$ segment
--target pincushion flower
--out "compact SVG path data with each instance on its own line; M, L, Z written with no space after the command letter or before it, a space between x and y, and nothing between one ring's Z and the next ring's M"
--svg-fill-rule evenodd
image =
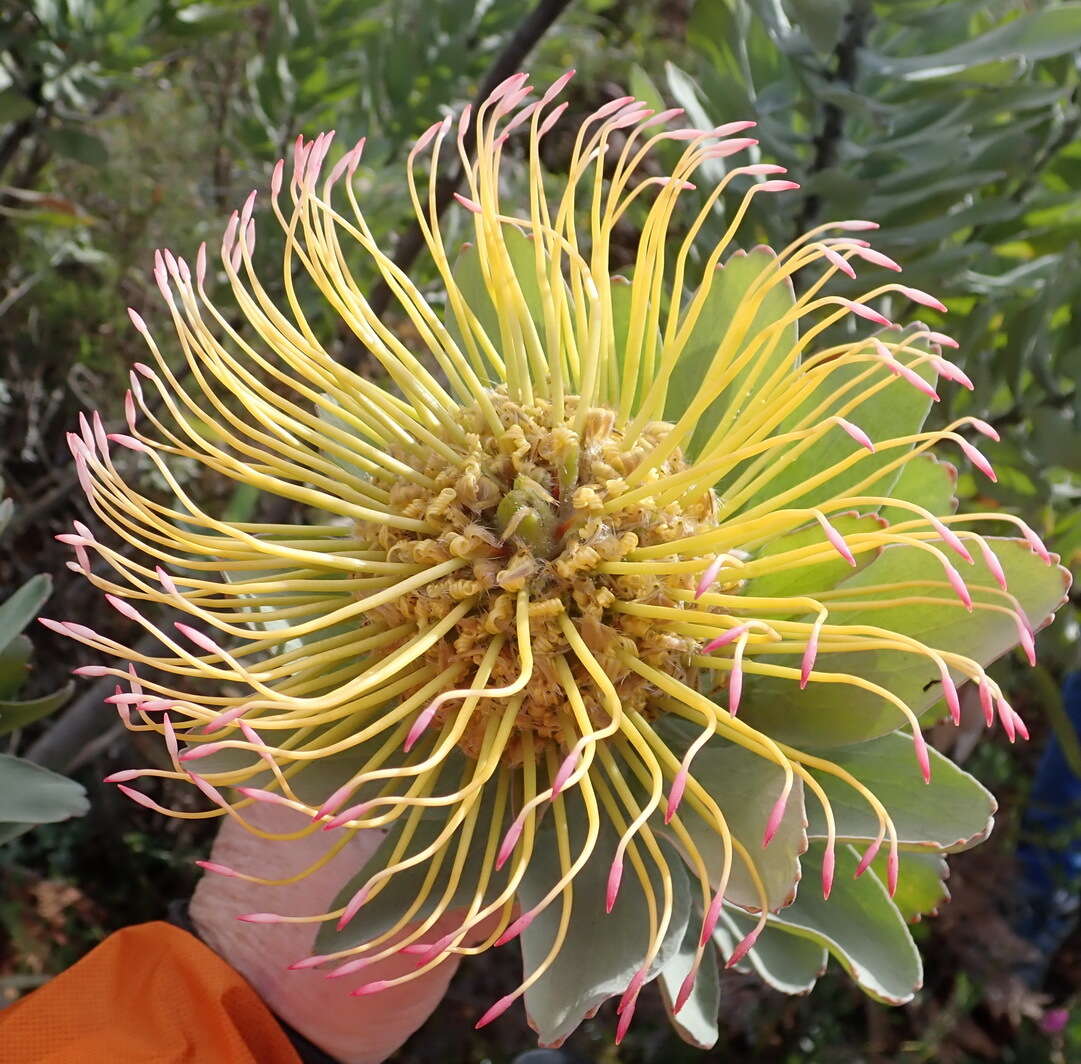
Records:
M410 151L405 183L440 283L424 292L377 246L357 200L362 142L328 166L333 136L297 141L290 172L276 164L268 204L283 232L284 301L274 302L253 269L255 192L227 223L220 262L245 329L212 302L205 247L192 266L164 250L154 270L176 337L161 346L137 312L131 315L154 357L132 371L125 433L107 434L95 415L69 438L81 482L99 523L67 534L79 569L160 648L142 653L79 623L49 623L119 663L80 670L117 676L116 708L129 728L162 734L171 769L132 769L112 776L133 799L172 816L245 818L255 802L285 805L310 817L301 833L265 836L266 847L325 831L327 860L361 830L386 830L385 840L326 913L242 913L240 919L318 924L314 955L296 963L355 980L358 996L410 981L447 959L521 941L523 980L479 1019L483 1026L521 998L543 1043L558 1043L606 999L617 995L621 1038L645 983L656 980L680 1033L702 1046L715 1040L719 965L749 967L786 992L808 991L832 955L873 998L903 1003L921 982L920 962L905 923L942 900L943 855L985 837L995 805L980 785L926 745L921 726L960 709L958 685L968 683L1011 739L1025 727L984 667L1017 644L1032 657L1033 635L1063 598L1067 578L1032 529L1005 512L955 514L953 467L930 453L938 445L994 476L972 438L995 430L972 416L934 430L922 426L939 388L968 380L941 352L954 341L921 325L894 326L883 311L909 301L945 310L934 298L893 279L898 266L856 234L874 225L848 220L818 226L780 250L737 248L748 203L795 187L773 164L741 163L749 121L696 130L627 96L590 113L576 130L566 179L555 193L542 177L541 143L564 114L560 82L535 95L522 74L504 81L475 113L435 123ZM263 524L216 517L183 485L178 462L301 505L307 524ZM295 278L305 274L385 373L381 384L339 366L302 313ZM457 197L473 241L452 255L441 233L434 183L449 154L465 166L466 190ZM410 338L374 313L347 263L362 254L392 291ZM170 810L128 783L152 777L191 782L208 800L205 811ZM620 277L611 265L613 229L628 217L642 218L633 264ZM391 981L365 981L366 967L401 950L416 956L416 970ZM832 291L858 268L882 275L857 299ZM699 234L732 188L724 235L707 246ZM695 187L703 161L732 157L716 188ZM670 175L657 177L656 147L674 142L684 150ZM143 461L167 491L144 494L131 464ZM507 175L526 171L523 196L507 199ZM259 868L209 868L261 883Z

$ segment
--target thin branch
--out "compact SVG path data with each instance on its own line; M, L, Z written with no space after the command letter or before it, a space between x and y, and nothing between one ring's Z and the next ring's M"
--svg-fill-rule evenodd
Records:
M834 69L827 74L827 81L836 84L841 84L850 89L854 86L858 71L857 52L863 46L872 17L871 0L854 0L845 17L845 30L834 51ZM822 128L814 140L814 155L808 171L808 176L819 173L835 165L844 134L844 112L836 103L828 102L822 106ZM803 233L816 222L821 205L821 197L816 193L810 193L804 200L797 222L796 235Z

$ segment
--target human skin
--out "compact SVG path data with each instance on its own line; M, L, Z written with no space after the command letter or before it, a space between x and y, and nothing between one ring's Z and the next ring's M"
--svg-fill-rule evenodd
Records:
M396 1050L429 1016L443 996L459 962L455 957L407 984L371 996L353 997L350 992L358 983L390 978L415 969L416 957L406 954L380 961L353 978L328 980L324 970L288 970L288 965L311 954L318 923L251 924L238 920L236 916L254 911L302 915L326 912L342 884L359 869L379 844L380 831L359 831L345 848L316 873L285 886L265 886L208 871L195 889L189 912L201 938L243 975L278 1016L343 1064L378 1064ZM233 869L254 872L264 878L286 878L308 865L326 850L326 836L320 831L286 843L268 843L229 817L221 827L211 854L211 861ZM266 831L289 832L310 821L290 809L256 803L245 815L251 824ZM433 938L456 925L450 913L426 937Z

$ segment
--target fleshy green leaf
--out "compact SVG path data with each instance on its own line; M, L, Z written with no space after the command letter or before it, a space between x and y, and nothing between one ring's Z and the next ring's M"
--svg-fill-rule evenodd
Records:
M931 782L924 784L916 762L910 737L898 731L855 746L828 751L824 756L868 787L884 805L894 822L900 845L905 848L954 852L969 848L990 834L997 805L993 797L977 780L931 748ZM870 841L877 836L878 821L867 802L847 784L824 772L815 773L833 808L839 838L850 841ZM825 839L826 827L820 804L813 799L807 803L808 834L811 839Z
M6 648L15 638L36 616L51 592L52 582L47 574L38 574L29 579L0 605L0 651Z
M632 864L627 862L618 899L610 915L604 911L609 865L619 838L603 817L595 850L574 879L572 904L567 934L553 963L525 994L526 1013L542 1044L555 1043L569 1035L587 1014L613 995L623 992L644 961L649 945L649 918L645 894ZM518 891L523 911L535 906L560 878L561 869L552 817L547 817L538 828L536 846ZM662 843L662 852L673 885L673 914L661 949L653 965L654 973L664 968L678 950L686 931L691 909L689 884L679 858ZM555 900L521 934L524 973L530 973L545 960L555 940L561 916L561 900ZM567 801L571 856L577 854L586 836L585 816L578 802ZM660 878L647 854L643 859L651 875L652 890L659 900L663 895Z
M819 378L802 403L773 431L778 435L802 427L807 428L839 414L863 429L875 441L906 436L920 431L930 408L931 398L903 380L880 371L855 384L858 379L875 365L870 360L838 365ZM900 452L891 448L870 455L839 426L832 427L808 446L797 444L779 458L771 454L761 465L770 467L772 478L743 505L745 510L800 486L851 455L861 452L860 460L802 494L785 500L784 507L813 506L850 493L850 489L897 459ZM894 470L869 485L861 494L888 496L900 473ZM898 342L917 326L906 330L886 329L876 334L881 341ZM912 368L933 385L937 376L928 361ZM886 380L886 384L848 411L847 406L869 387ZM907 364L915 357L907 352L898 357ZM927 349L918 342L911 345L915 352ZM772 401L773 396L762 396L762 402Z
M719 739L713 739L700 750L691 763L691 775L716 802L732 835L746 847L761 875L770 909L781 908L791 898L799 877L799 856L807 846L804 830L804 794L801 780L796 779L780 825L768 847L761 846L766 824L783 785L783 773L776 763ZM717 827L700 816L685 797L678 814L704 862L713 885L719 885L725 850ZM757 910L762 902L744 863L735 855L726 896L732 903ZM680 849L676 835L667 827L666 836Z
M827 967L828 957L826 949L817 942L787 932L772 924L766 924L747 956L752 969L768 985L784 994L803 994L809 992ZM722 914L721 918L729 932L721 951L729 955L733 946L752 930L756 921L741 912L728 908ZM814 885L809 882L804 889L814 889Z
M747 253L737 250L717 270L699 316L669 380L665 412L666 421L677 421L698 395L718 351L752 285L777 259L772 249L762 246ZM762 385L788 357L797 339L797 328L794 323L783 328L774 344L756 344L756 352L719 397L702 412L686 451L693 456L708 439L722 418L739 412L746 416L768 402L770 397L762 393ZM791 310L795 300L790 281L769 286L752 322L745 328L743 345L728 355L733 363L762 330Z
M931 553L906 545L890 545L872 563L837 587L853 593L848 601L861 603L857 608L842 610L832 598L830 623L877 626L914 638L933 648L967 656L986 666L1018 643L1017 627L1010 613L978 609L969 614L947 583L940 563ZM850 684L813 681L801 692L794 680L748 675L741 714L747 722L777 740L799 746L829 747L861 742L897 729L904 722L898 709L879 695ZM819 655L816 672L855 675L895 693L919 716L942 698L938 668L925 657L888 650ZM1064 568L1043 563L1022 540L987 539L1005 572L1009 586L1034 628L1043 626L1063 599L1070 576ZM978 551L974 551L975 564L959 566L976 600L1009 607ZM915 586L861 595L862 588L916 582ZM903 596L902 604L873 609L874 598ZM778 655L760 660L793 668L794 658Z
M69 699L74 688L73 683L69 683L60 690L39 698L20 702L0 701L0 736L25 726L56 711Z
M686 932L678 950L662 968L658 980L663 1002L670 1021L677 1032L684 1041L699 1048L708 1049L716 1043L719 1035L717 1021L720 999L720 983L716 948L712 942L707 943L692 991L679 1013L672 1013L672 1007L684 980L691 970L701 930L693 918L688 924Z
M890 498L911 502L921 506L937 516L946 516L954 513L957 508L956 489L957 467L926 452L913 458L904 465L899 478L890 492ZM892 524L912 520L916 517L912 512L900 507L884 507L879 514Z
M0 653L0 698L11 698L26 679L33 645L27 636L19 634Z
M769 917L769 927L807 938L826 948L865 992L877 1000L892 1004L901 1004L909 1000L922 983L922 967L919 955L903 918L877 877L867 874L854 879L859 857L851 847L838 847L835 881L829 901L823 900L820 886L822 848L816 845L804 856L805 878L795 902L780 913Z
M30 825L62 821L70 817L83 815L89 807L83 786L31 762L5 754L0 754L0 822Z
M937 913L939 906L950 900L950 893L945 882L949 872L945 857L936 853L902 853L900 857L897 890L892 900L908 923L918 922L923 915ZM886 853L880 853L871 866L871 871L883 882L887 881Z

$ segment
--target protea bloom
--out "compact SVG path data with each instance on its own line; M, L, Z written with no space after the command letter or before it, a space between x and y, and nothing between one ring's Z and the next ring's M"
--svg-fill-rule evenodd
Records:
M872 997L902 1003L920 983L920 963L905 922L941 900L942 855L986 836L995 803L977 783L926 746L920 724L960 711L957 684L968 682L1011 738L1025 728L984 666L1018 643L1032 656L1034 635L1063 597L1066 578L1032 529L1006 513L954 514L953 468L929 454L940 443L994 475L970 435L995 431L974 417L929 432L921 427L940 382L968 381L940 352L954 342L921 326L895 327L880 310L909 301L943 309L931 296L888 279L856 300L829 293L831 279L897 265L853 234L875 226L849 220L818 226L783 249L735 250L748 202L796 187L769 164L734 165L715 189L694 188L700 164L748 150L747 122L693 130L627 96L599 108L578 127L565 184L553 198L541 178L540 145L567 106L553 103L566 79L534 98L523 74L506 80L469 119L435 123L410 151L406 184L442 286L424 293L375 244L353 187L363 141L323 174L333 136L297 141L290 178L277 163L269 201L284 235L285 305L274 305L252 268L254 192L225 228L221 266L249 328L240 332L209 298L205 247L192 268L165 250L154 269L187 365L179 371L133 310L154 362L135 366L126 403L128 433L107 435L96 416L70 437L80 480L99 519L126 547L78 524L73 564L162 646L155 655L134 651L78 623L56 627L129 666L82 669L119 678L114 703L129 727L163 734L173 769L116 773L116 783L154 775L193 782L211 802L203 816L244 816L254 802L304 811L333 854L361 829L387 829L385 841L328 913L242 914L249 921L308 920L321 925L311 959L370 994L389 984L364 982L364 967L395 950L416 954L418 976L448 957L522 940L523 982L480 1018L484 1025L521 997L543 1042L558 1042L605 999L618 994L622 1038L644 984L656 978L681 1033L702 1045L716 1038L718 963L747 965L790 993L810 989L831 952ZM203 509L176 477L180 461L301 504L310 524L231 522ZM305 272L387 375L381 385L337 365L301 311L292 278ZM474 240L451 261L435 208L435 175L448 152L464 163ZM345 264L360 249L389 286L410 326L408 341L375 314ZM633 203L643 219L633 268L612 277L611 234ZM114 446L137 452L172 493L169 502L142 494ZM699 232L730 185L745 187L716 246L699 246ZM523 149L529 195L505 201L505 158ZM685 148L671 175L656 177L655 147L676 141ZM259 868L211 869L259 882ZM437 937L428 930L451 912L454 930ZM692 219L681 240L671 232L674 217Z

